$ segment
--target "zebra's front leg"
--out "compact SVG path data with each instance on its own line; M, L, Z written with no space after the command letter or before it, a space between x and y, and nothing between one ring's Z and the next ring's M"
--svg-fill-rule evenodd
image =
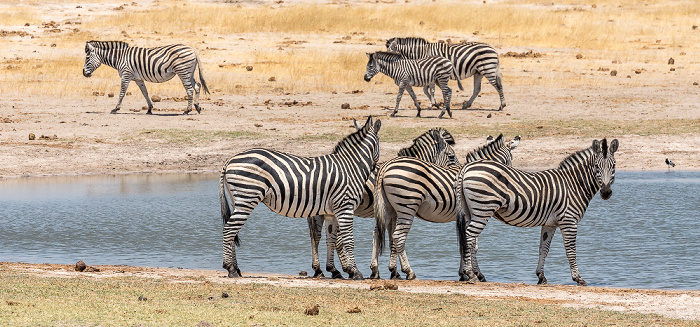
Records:
M109 113L114 114L115 114L121 109L121 105L124 97L128 88L128 86L131 81L131 77L127 76L122 76L120 94L118 102L115 108Z
M580 286L587 286L587 283L581 277L579 273L576 261L576 247L577 225L576 223L570 223L566 224L560 224L560 228L562 235L564 243L566 255L570 265L572 280L576 282Z
M144 81L140 80L134 80L136 84L137 84L146 100L148 105L148 109L147 114L152 114L153 105L150 98L149 97Z
M466 109L470 108L473 103L473 102L480 92L481 88L481 80L483 76L481 74L477 73L474 76L474 80L473 93L470 98L465 104L464 102L462 109Z
M423 87L423 90L425 94L429 99L431 104L430 108L426 108L429 109L433 107L438 108L440 107L438 105L437 107L436 101L434 95L434 84L432 83Z
M343 277L341 273L336 268L334 262L334 256L337 251L339 259L341 262L341 266L344 271L348 272L346 257L342 245L337 238L338 228L338 224L334 216L328 214L325 218L327 228L326 229L326 241L327 249L326 270L332 274L331 278L338 279L342 279Z
M336 211L336 215L338 224L338 236L343 246L345 253L347 265L349 269L349 278L357 280L362 280L363 278L362 274L357 267L355 260L354 253L353 224L353 220L354 206L348 205L344 208Z
M420 117L420 114L421 110L420 105L414 92L411 85L407 85L406 88L406 89L414 102L415 105L417 109L417 113L416 117Z
M193 101L193 95L195 90L192 83L196 84L196 82L192 76L190 75L193 73L181 73L177 76L179 76L182 82L187 94L188 103L187 108L183 114L185 115L190 113L191 112Z
M550 248L550 245L556 230L556 226L542 226L541 230L541 234L539 250L539 256L538 265L536 270L536 274L538 278L538 284L547 284L547 280L544 273L544 266L545 260Z
M312 267L315 273L313 277L316 278L323 277L323 273L320 268L320 264L318 251L318 247L320 242L324 219L323 216L316 216L312 217L308 217L307 220L309 225L309 229L311 241L312 251Z
M446 110L448 114L451 119L452 117L450 106L452 92L450 88L448 87L448 83L449 79L445 79L445 80L440 81L440 85L443 95L444 106L442 111L439 115L438 118L442 118L444 114Z
M399 90L397 96L395 108L391 115L389 116L394 117L395 117L398 111L400 102L405 89L405 85L402 83L403 84L399 84Z

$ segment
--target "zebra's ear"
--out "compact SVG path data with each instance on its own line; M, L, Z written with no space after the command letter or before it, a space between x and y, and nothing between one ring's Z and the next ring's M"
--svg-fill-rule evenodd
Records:
M441 133L437 130L433 129L434 130L431 130L432 137L437 141L437 150L438 152L442 152L445 148L447 144L444 138Z
M366 55L368 58L369 59L373 58L372 57L372 53L366 53Z
M378 133L381 127L381 120L378 119L375 123L374 126L375 133Z
M492 135L488 135L486 139L486 145L487 145L492 142L494 141L494 137Z
M593 150L597 153L601 153L602 151L601 147L601 143L597 140L593 140L592 147Z
M617 151L619 144L618 140L617 139L613 139L610 144L609 149L609 154L612 155Z
M509 143L510 150L513 150L518 147L521 138L518 134L518 136L514 137Z
M91 42L87 40L85 48L85 52L87 53L92 50L94 49L93 45L89 43Z
M362 128L356 120L357 119L353 118L353 125L355 129L359 131Z

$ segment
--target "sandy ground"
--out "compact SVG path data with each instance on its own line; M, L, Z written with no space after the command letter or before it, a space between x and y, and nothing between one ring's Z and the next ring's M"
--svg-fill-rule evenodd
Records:
M625 312L651 313L673 318L695 320L700 319L700 291L650 290L552 285L540 286L523 284L479 283L472 284L464 282L448 281L406 281L366 280L362 281L321 279L295 276L255 273L244 273L244 278L231 279L226 277L224 271L157 268L122 266L88 266L88 268L97 268L97 272L76 272L73 265L32 264L0 262L0 265L18 272L33 274L38 276L67 278L88 277L98 279L114 277L133 276L163 279L176 283L184 279L190 282L243 283L263 283L285 287L341 287L363 289L369 289L387 283L398 285L398 291L414 293L432 293L436 294L455 293L485 299L515 299L526 301L575 307L586 307Z

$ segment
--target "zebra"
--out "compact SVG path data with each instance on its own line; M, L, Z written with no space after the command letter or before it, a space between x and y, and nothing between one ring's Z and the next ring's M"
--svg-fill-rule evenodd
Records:
M398 156L416 157L422 160L445 166L459 164L452 147L455 143L453 136L443 128L433 128L416 138L411 146L400 150ZM327 221L326 243L327 247L326 270L332 274L332 278L342 278L341 274L334 265L334 254L336 250L336 237L337 227L332 216L320 216L309 217L308 221L312 247L312 267L315 273L314 278L323 277L323 272L320 268L318 249L323 228L324 221ZM383 163L379 163L373 170L364 185L362 197L360 203L355 209L354 215L358 217L374 217L374 183L377 171ZM343 256L342 247L338 247L339 258ZM355 129L360 129L355 120Z
M320 215L333 215L338 223L339 242L343 247L345 254L342 262L354 280L363 278L355 263L353 252L353 214L360 201L364 184L377 163L379 156L379 140L378 133L381 127L381 120L374 122L370 115L362 128L346 137L337 144L331 154L318 157L301 157L273 150L257 148L242 152L227 160L220 174L219 196L223 223L223 268L228 270L228 277L240 277L234 244L239 245L238 233L256 206L262 202L275 212L284 216L296 218ZM232 208L229 208L227 196L231 199Z
M429 43L424 38L394 38L387 40L387 49L393 52L397 52L408 58L412 58L417 59L432 56L441 56L450 59L455 69L455 73L451 78L457 80L461 91L463 89L460 80L474 76L474 86L472 95L468 101L463 104L463 109L470 108L481 89L481 81L482 77L486 77L489 82L498 91L500 99L500 106L498 110L502 110L506 105L503 90L498 55L494 48L482 42L468 42L456 44L442 43Z
M114 114L121 109L121 104L130 82L134 81L140 89L148 104L147 114L152 114L153 105L149 96L144 82L162 83L170 80L176 75L180 77L188 97L188 105L184 115L191 111L194 98L194 107L200 114L199 97L201 87L203 87L206 93L210 93L202 74L199 58L191 47L180 44L174 44L160 47L150 48L130 47L128 43L117 41L87 41L85 48L86 57L83 72L84 77L91 77L92 73L103 63L117 70L121 79L121 89L118 104L110 113ZM199 67L199 78L201 84L195 80L194 71Z
M407 236L415 216L427 221L444 223L456 220L454 184L462 165L442 167L414 158L399 157L389 161L379 169L375 185L375 203L376 235L374 241L371 265L372 274L370 278L379 278L378 263L378 255L382 252L384 245L384 233L388 226L389 241L391 246L391 254L389 266L392 280L401 278L396 269L396 258L398 254L402 270L406 275L406 279L415 279L416 275L410 266L404 249ZM465 159L467 163L482 159L495 160L507 165L512 163L512 152L519 144L521 136L516 136L513 140L506 142L502 133L494 140L470 152Z
M395 108L390 117L395 117L404 91L405 89L412 98L417 109L417 113L416 117L420 117L421 107L411 86L424 86L424 92L430 100L432 106L436 105L435 99L433 95L429 90L436 82L441 89L443 94L444 108L437 118L442 118L446 111L451 118L452 116L450 105L452 90L448 87L448 82L451 76L454 72L454 68L449 60L443 57L430 57L418 59L407 59L400 55L395 53L383 52L377 52L373 53L367 53L368 59L364 80L368 82L377 74L380 72L392 78L399 88Z
M478 161L464 166L460 172L455 184L455 193L457 197L457 229L459 237L461 253L459 276L461 280L486 281L476 262L477 239L491 216L509 225L521 227L542 226L539 251L539 260L536 272L539 284L547 284L544 272L544 261L548 253L551 241L558 227L561 231L573 281L582 286L588 285L580 276L576 262L576 247L577 225L581 220L591 200L599 190L602 199L606 200L611 197L615 174L615 154L619 144L617 139L612 140L608 146L607 138L600 141L594 140L590 147L572 154L562 161L558 168L539 172L525 172L493 161Z

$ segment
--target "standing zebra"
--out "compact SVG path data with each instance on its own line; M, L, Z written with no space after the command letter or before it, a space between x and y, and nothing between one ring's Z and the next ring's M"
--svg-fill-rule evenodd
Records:
M614 139L608 147L607 139L601 141L594 140L591 147L574 153L562 161L558 168L534 173L518 170L493 161L480 161L464 166L460 172L455 184L455 190L458 202L457 229L459 236L461 253L460 272L461 280L485 280L479 269L476 259L478 237L491 216L509 225L521 227L542 226L537 270L538 284L547 284L544 274L544 261L548 253L551 241L557 228L561 230L567 257L570 265L572 279L582 286L587 285L579 274L576 262L576 247L577 225L581 220L591 200L600 189L601 199L608 200L612 193L611 186L614 182L615 166L614 154L618 148L618 140Z
M452 91L448 86L448 81L453 73L454 69L450 61L443 57L430 57L419 59L407 59L400 55L395 53L383 52L376 52L374 53L366 53L369 59L366 68L365 81L369 82L374 76L380 72L392 78L399 87L395 108L391 116L395 118L404 90L407 90L417 108L417 117L420 117L421 107L411 86L424 86L424 92L431 101L431 105L435 105L435 100L433 95L429 90L436 82L443 92L444 108L437 118L442 118L446 110L451 118L450 104Z
M200 84L195 79L194 73L199 64L199 79L206 93L210 93L201 71L201 65L193 48L184 45L176 44L153 48L130 47L127 43L119 41L87 41L85 48L86 56L83 74L87 78L103 63L117 70L121 79L121 89L118 104L110 113L114 114L121 109L121 104L127 90L129 83L133 80L139 87L148 104L147 114L152 114L153 105L150 99L144 82L162 83L170 80L176 75L180 77L188 97L188 105L184 114L188 114L192 110L194 92L194 106L198 113L202 111L199 105Z
M361 199L363 186L376 164L379 157L379 139L378 135L381 125L380 119L374 123L371 115L362 128L346 137L338 143L331 154L318 157L301 157L273 150L263 149L252 149L238 154L227 161L221 171L219 194L223 224L223 268L228 269L228 277L240 277L234 244L238 244L238 233L256 206L262 202L275 212L282 215L295 218L322 215L334 215L338 221L339 241L346 253L342 262L349 271L351 278L362 279L362 275L355 264L353 249L353 214ZM232 209L228 206L227 195L231 199Z
M396 258L398 254L402 270L408 279L415 279L416 275L411 268L404 249L407 236L415 216L430 222L446 223L456 220L456 206L454 192L454 184L461 169L460 165L442 167L414 158L399 157L389 161L381 167L378 173L375 188L375 209L376 229L371 266L372 272L371 278L379 278L378 257L384 246L384 233L387 226L391 248L391 254L389 268L392 280L401 278L396 269ZM482 159L496 160L508 166L512 163L512 150L519 146L520 137L516 136L512 141L506 142L502 134L493 141L470 152L467 156L467 163Z
M415 157L425 161L445 166L459 164L452 147L455 143L453 136L446 130L442 128L434 128L415 139L410 147L404 148L398 152L398 156ZM334 266L334 256L336 249L336 239L337 225L332 216L320 216L309 217L308 221L312 247L312 267L315 271L314 278L324 276L320 266L318 248L323 228L324 221L327 221L326 238L327 251L326 266L326 271L331 272L333 278L343 278L340 273ZM364 185L362 197L360 203L355 209L354 215L360 217L374 217L374 183L378 169L383 164L379 163L373 170ZM339 258L343 256L342 247L338 247ZM361 129L356 124L356 129Z
M459 83L459 88L462 89L460 81L474 75L474 86L473 93L468 102L463 104L463 109L469 108L480 92L481 88L481 81L482 77L486 77L489 82L498 91L500 99L500 106L498 110L502 110L506 105L503 90L498 55L494 48L484 43L476 42L471 42L455 44L441 43L430 43L421 38L392 38L387 41L387 49L393 52L397 52L409 58L417 59L432 56L441 56L449 59L454 66L456 74L452 74L452 79L456 79Z

